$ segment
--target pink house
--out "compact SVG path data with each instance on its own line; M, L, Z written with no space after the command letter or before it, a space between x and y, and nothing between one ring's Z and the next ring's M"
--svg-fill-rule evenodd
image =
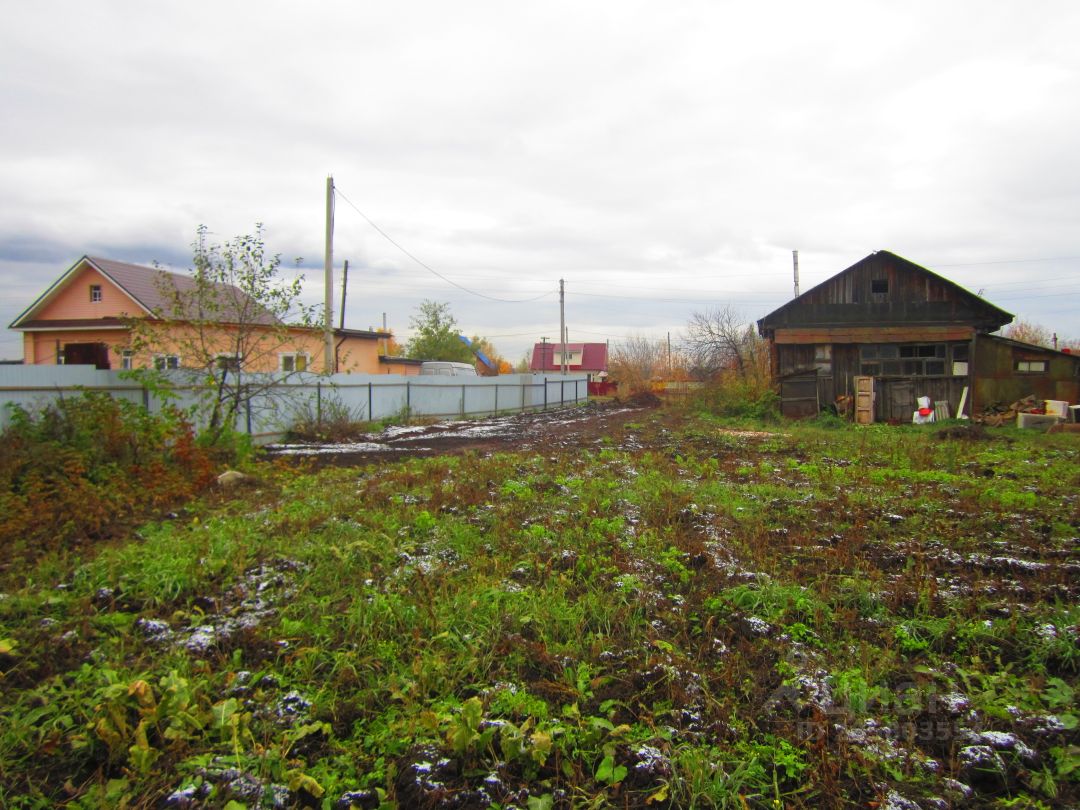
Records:
M181 347L191 328L190 322L161 320L161 313L171 311L166 293L170 285L181 293L195 285L190 276L103 258L84 256L63 274L8 327L23 334L25 365L79 364L95 365L98 369L147 367L170 368L189 367ZM277 342L255 360L243 360L245 368L254 371L323 371L324 334L318 329L289 326L286 332L266 313L265 333ZM337 354L337 372L380 373L379 344L389 333L335 328L334 337ZM131 319L157 319L175 339L176 348L169 348L169 338L158 355L139 354L131 349ZM251 306L250 301L237 288L222 288L227 305L211 340L225 351L237 326L227 318L232 306ZM258 316L248 319L248 323L261 324Z
M566 343L566 361L570 372L587 374L590 382L606 378L608 366L607 343ZM530 370L536 372L557 372L561 371L562 355L562 344L547 342L534 344Z

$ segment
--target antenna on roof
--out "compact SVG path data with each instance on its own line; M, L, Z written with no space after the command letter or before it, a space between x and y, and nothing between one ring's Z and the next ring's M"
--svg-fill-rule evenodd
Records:
M796 249L792 251L793 257L794 283L794 294L796 298L800 296L799 271L798 250Z

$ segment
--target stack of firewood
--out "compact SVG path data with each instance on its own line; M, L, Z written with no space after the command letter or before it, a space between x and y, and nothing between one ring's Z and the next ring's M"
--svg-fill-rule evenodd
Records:
M1015 422L1018 413L1045 413L1045 401L1037 399L1034 395L1029 395L1008 405L998 402L989 406L973 417L973 421L989 426L995 427Z

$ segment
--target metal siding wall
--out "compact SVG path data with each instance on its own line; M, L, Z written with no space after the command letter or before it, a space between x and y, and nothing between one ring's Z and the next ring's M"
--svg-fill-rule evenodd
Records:
M495 377L436 377L377 374L337 374L328 377L305 373L251 400L251 433L258 437L279 436L302 412L316 413L320 397L324 408L343 407L359 422L403 416L407 406L412 416L446 417L481 416L496 413L496 386L498 412L554 407L588 400L587 376L583 375L556 376L506 375ZM0 366L0 406L7 402L30 408L43 407L60 396L76 396L82 389L99 390L140 404L144 400L144 389L135 382L121 379L117 371L99 371L89 366ZM202 388L192 387L181 371L175 375L177 383L173 405L183 410L199 403ZM151 413L160 413L166 402L151 394L148 398ZM237 413L235 429L247 432L248 412ZM7 408L0 408L0 428L7 423ZM262 381L269 375L253 375L249 378Z

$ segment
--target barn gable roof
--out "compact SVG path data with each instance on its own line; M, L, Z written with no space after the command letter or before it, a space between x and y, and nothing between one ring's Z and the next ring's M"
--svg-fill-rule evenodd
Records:
M1012 321L1013 315L985 300L945 277L889 251L880 249L781 306L758 321L759 334L767 337L778 328L799 325L837 326L863 323L870 325L892 325L909 322L946 324L956 322L969 323L984 332L990 332ZM853 283L855 279L877 271L908 277L906 284L898 284L894 294L877 300ZM925 293L932 288L936 292L933 300ZM911 283L912 277L923 280L924 284Z

